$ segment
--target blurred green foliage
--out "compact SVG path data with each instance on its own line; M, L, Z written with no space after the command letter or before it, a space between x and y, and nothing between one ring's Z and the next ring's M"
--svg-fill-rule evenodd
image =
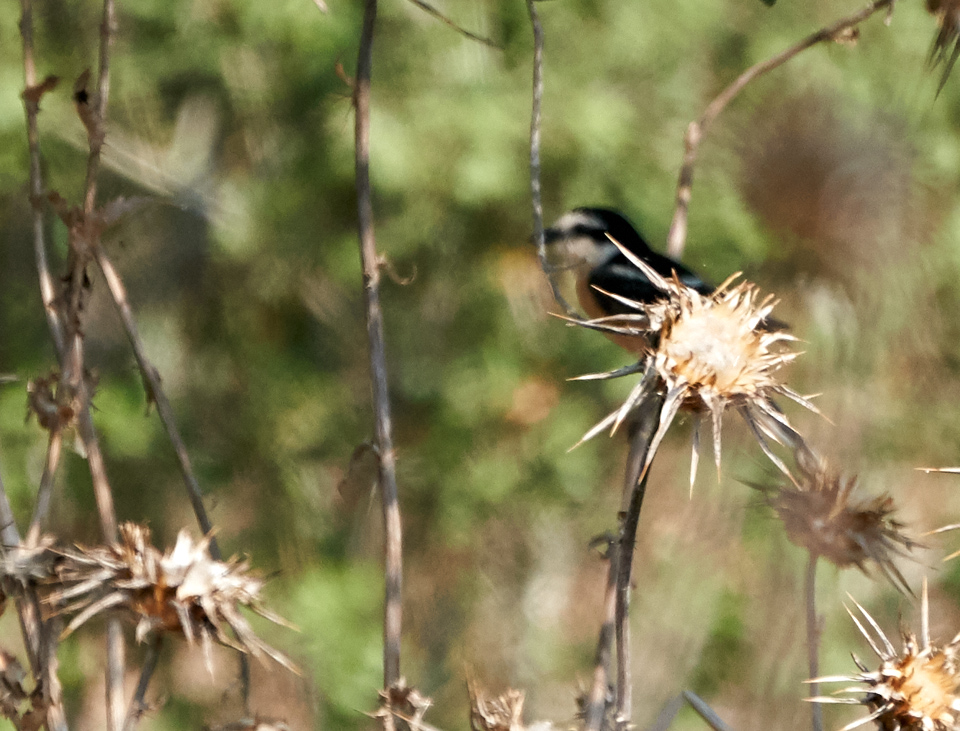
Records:
M128 286L150 355L159 366L227 553L246 552L273 579L270 604L301 627L301 634L271 632L271 639L304 665L305 682L270 679L256 710L323 728L366 728L379 683L379 513L368 472L350 468L350 454L371 437L370 393L356 234L350 91L362 5L332 0L325 15L310 0L120 0L102 197L151 195L154 203L110 233L105 244ZM510 682L527 687L530 716L572 717L576 678L588 678L605 568L586 543L616 523L622 453L619 438L567 449L622 396L627 384L566 383L567 377L623 365L626 357L597 335L555 321L529 246L528 140L532 39L523 1L448 0L439 9L503 48L474 44L403 0L383 0L375 39L371 157L378 242L396 277L384 278L383 292L407 557L405 675L438 701L428 720L443 728L466 728L466 668L496 689ZM799 391L816 392L835 425L798 413L796 419L877 490L890 490L920 530L934 527L960 508L947 483L918 477L912 466L955 463L958 457L960 254L960 79L952 79L938 98L924 63L936 22L913 0L899 3L888 27L879 15L864 24L858 45L819 46L749 87L710 133L696 173L686 261L716 282L739 269L780 296L783 316L807 344L790 380ZM538 4L546 32L542 181L548 219L576 205L603 204L627 211L656 243L669 225L685 126L737 73L861 5L837 0L763 4L746 0L560 0ZM770 479L748 435L729 427L722 483L704 469L692 501L685 495L688 432L675 430L658 462L641 527L635 607L639 725L649 723L669 696L692 685L729 712L735 727L794 728L802 718L801 557L738 479ZM46 437L33 420L24 425L26 381L53 368L31 249L17 7L0 6L0 371L21 379L0 387L0 474L24 526L42 467ZM145 398L129 347L98 277L85 321L89 364L100 377L95 410L121 519L149 521L161 544L192 523L171 447ZM38 71L64 79L44 100L40 123L46 187L76 201L84 181L84 135L69 98L73 80L95 63L100 10L96 3L36 2ZM50 530L69 542L98 540L86 463L71 452L61 471ZM62 653L71 713L87 718L97 702L99 644L70 640ZM182 727L213 719L205 702L180 697L151 720L155 728ZM892 589L843 575L823 595L831 626L842 623L838 582L866 601ZM67 236L50 214L46 223L57 272L62 271ZM846 672L827 662L860 644L843 628L847 649L825 651L824 672ZM952 579L943 585L944 601L960 596ZM684 715L676 727L700 727Z

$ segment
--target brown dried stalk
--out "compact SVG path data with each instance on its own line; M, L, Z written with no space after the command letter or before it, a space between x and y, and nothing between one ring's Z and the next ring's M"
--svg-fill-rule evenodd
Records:
M202 492L195 474L184 442L177 427L172 407L163 389L159 372L147 357L145 347L140 336L125 287L114 266L101 247L97 246L93 253L102 272L123 324L148 391L148 398L156 404L158 413L176 453L181 472L195 516L204 535L210 534L213 528L204 506ZM222 560L222 555L215 538L211 537L210 552L215 560Z
M611 658L616 626L620 549L619 542L611 537L608 546L608 575L603 605L604 611L602 624L595 653L595 660L592 685L582 705L585 731L599 731L603 726L614 700L609 696Z
M819 43L836 39L880 10L892 7L895 0L875 0L868 6L853 14L819 30L791 47L768 59L751 66L726 88L708 105L699 119L690 123L687 129L684 140L685 151L678 181L675 209L668 235L667 254L677 260L681 258L686 240L688 211L695 167L700 145L709 128L730 102L753 80L786 63L803 51Z
M476 41L486 46L500 50L502 47L492 40L474 33L464 28L449 18L434 7L423 0L409 0L415 5L427 13L462 35L471 40Z
M527 0L527 7L533 31L534 41L532 104L530 131L530 170L531 200L534 228L533 241L536 245L539 263L547 277L554 299L568 317L578 321L583 319L577 311L563 297L556 279L556 269L548 262L544 232L542 200L540 149L541 139L542 100L544 87L543 76L543 56L544 34L535 5L535 0Z
M359 236L365 297L377 445L379 457L379 482L382 499L385 542L384 688L390 688L400 681L400 649L402 618L402 527L396 478L396 457L393 445L383 326L383 314L379 297L380 270L375 240L369 165L370 137L370 92L373 43L378 0L365 0L353 100L355 111L355 157Z

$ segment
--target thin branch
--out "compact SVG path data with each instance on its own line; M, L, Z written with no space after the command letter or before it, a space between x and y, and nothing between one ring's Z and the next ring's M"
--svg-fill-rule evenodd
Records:
M14 598L25 646L34 678L45 687L49 705L46 715L47 727L52 731L68 731L60 690L60 683L55 671L56 665L55 652L59 633L53 625L53 620L43 623L39 600L33 588L28 586ZM0 472L0 526L1 554L20 545L20 536Z
M710 706L692 691L686 690L681 693L687 702L714 731L732 731L729 727Z
M712 123L726 107L751 81L784 64L806 49L822 42L833 40L846 31L856 26L881 9L892 7L894 0L875 0L868 6L853 14L819 30L793 46L766 60L758 63L746 70L708 105L699 120L691 122L687 129L684 140L685 148L683 161L679 176L674 214L668 235L667 255L679 260L682 255L687 235L687 219L695 166L700 144Z
M84 379L82 355L83 339L79 326L79 298L85 276L86 251L72 251L76 258L70 275L72 292L69 328L72 332L67 340L71 345L71 356L62 368L65 374L74 366L73 377L79 381L83 407L78 419L78 430L87 450L88 463L105 540L114 541L117 535L117 521L103 457L90 411L90 390ZM84 215L89 220L95 210L98 176L102 147L104 142L110 87L110 51L115 23L115 0L104 0L100 29L98 81L92 125L87 124L89 147L84 202ZM112 617L107 624L107 724L109 731L121 731L125 718L124 695L125 649L120 620Z
M55 289L48 262L44 240L43 205L43 187L39 138L37 119L42 92L37 85L36 71L33 50L32 0L21 0L21 13L20 30L22 39L25 89L23 99L25 108L30 165L29 176L30 198L32 211L34 252L39 275L42 300L46 317L58 352L63 349L60 320L55 304Z
M625 471L625 502L619 536L619 555L616 594L617 706L616 722L618 729L630 728L632 713L631 652L629 626L629 610L633 560L641 509L650 472L649 465L644 469L653 435L656 431L664 401L664 395L657 393L643 404L630 431L631 444Z
M414 4L429 14L464 36L492 48L502 50L502 46L490 39L473 33L467 30L450 19L438 10L423 0L409 0Z
M616 540L610 540L608 548L608 575L606 589L604 595L604 619L599 636L595 656L593 680L584 710L584 731L600 731L609 708L610 671L616 615L617 593L617 579L619 575L619 558L620 548Z
M115 268L100 245L94 251L95 258L102 272L128 337L141 373L148 390L148 399L155 403L158 413L176 453L182 475L193 510L203 535L210 535L213 527L205 508L202 492L195 474L184 442L177 426L172 408L163 388L159 372L147 357L145 346L140 336L125 286ZM210 538L209 548L212 558L217 561L223 561L215 536Z
M379 456L379 483L382 495L385 541L384 685L387 690L400 680L400 647L402 620L402 529L396 478L396 458L393 445L384 338L383 315L379 295L380 274L375 240L370 175L370 93L373 43L378 0L365 0L353 100L355 111L355 156L359 238L364 287L377 444Z
M527 0L527 7L533 31L534 43L532 105L530 131L530 175L531 199L534 229L533 239L536 246L540 266L546 275L555 300L567 316L579 322L584 319L563 297L556 279L556 270L548 261L544 234L540 159L543 82L543 54L544 34L535 5L536 0Z
M44 469L42 474L31 524L27 534L27 545L36 545L40 536L42 524L46 519L52 499L54 479L59 462L62 443L62 431L57 427L53 427L50 432Z
M19 26L23 47L24 90L22 97L24 102L30 163L29 172L30 199L32 212L34 255L39 275L42 303L58 354L63 348L62 327L55 304L55 290L46 254L43 217L43 187L38 125L39 105L44 92L56 86L56 77L48 77L38 86L34 54L32 0L21 0L21 17ZM24 641L34 677L45 686L50 705L46 714L47 727L53 731L67 731L68 726L59 690L60 684L56 672L56 657L57 635L50 623L44 624L35 592L31 590L16 598L16 605ZM0 536L4 551L20 545L20 536L6 491L0 474Z
M84 204L84 212L89 216L95 208L99 167L102 147L105 139L107 112L110 87L110 52L115 24L115 0L104 0L100 31L98 87L95 99L95 123L92 128L88 127L89 153L87 167Z
M162 637L158 635L148 646L137 687L134 695L130 702L123 726L123 731L134 731L143 714L149 708L145 701L145 697L151 680L157 666L162 646Z
M816 609L816 599L815 594L818 557L816 553L810 552L805 578L806 614L806 626L809 679L819 678L819 666L820 622ZM818 703L811 703L812 723L812 731L823 731L822 705ZM814 697L818 697L821 693L819 683L810 683L810 694Z

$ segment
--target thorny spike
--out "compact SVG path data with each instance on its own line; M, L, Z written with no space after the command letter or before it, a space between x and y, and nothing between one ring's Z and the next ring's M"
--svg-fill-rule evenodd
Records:
M619 302L629 308L643 312L645 311L645 305L636 301L609 291L602 288L596 285L591 285L592 288L598 292ZM607 318L599 318L603 320Z
M741 414L751 430L761 449L771 462L779 469L792 481L796 480L785 464L771 449L747 407L742 406L740 409Z
M874 643L872 638L866 631L851 610L844 604L846 610L876 653L883 660L890 660L896 656L896 651L880 627L872 617L856 600L853 596L848 593L848 597L855 605L876 633L878 637L882 642L886 652L881 652Z
M611 242L615 244L622 254L632 263L639 268L648 279L659 288L665 292L669 293L675 289L676 284L665 278L657 272L645 262L607 233L607 235Z
M674 387L667 393L661 410L658 428L651 440L639 480L643 479L664 436L681 404L683 391L683 387Z
M634 374L645 370L646 367L641 360L638 362L615 370L601 373L588 374L567 379L568 381L574 381L607 380Z
M615 420L611 429L611 436L615 433L621 425L628 414L642 399L648 386L648 380L642 379L631 391L618 411Z
M850 731L869 722L874 720L890 710L890 704L885 704L872 713L865 717L852 722L841 729L841 731Z

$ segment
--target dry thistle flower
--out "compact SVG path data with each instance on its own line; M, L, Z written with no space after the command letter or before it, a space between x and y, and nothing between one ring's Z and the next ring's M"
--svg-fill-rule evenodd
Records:
M380 709L371 717L383 719L385 728L394 728L396 724L395 719L403 720L412 729L424 729L428 728L422 720L433 703L432 699L421 694L416 688L407 685L405 678L401 677L398 681L385 690L379 690Z
M28 676L17 659L6 651L0 649L0 715L9 720L17 731L39 731L45 724L48 704L44 697L42 688L38 683L31 692L27 692L24 683Z
M636 373L644 374L621 407L589 430L581 444L609 426L614 433L630 412L659 392L666 390L657 428L650 443L643 472L647 469L665 433L681 407L696 415L690 481L692 490L699 460L699 436L702 417L709 413L712 423L714 457L720 473L722 415L727 408L737 408L767 455L783 472L790 474L781 460L773 453L764 436L796 450L803 442L772 398L781 394L816 412L814 405L778 380L778 370L799 354L782 349L780 344L797 339L781 329L770 328L768 318L776 302L770 294L761 300L756 286L746 282L733 284L739 273L729 278L708 297L681 283L677 277L667 280L621 245L620 250L664 295L663 299L648 305L604 292L636 313L610 316L580 323L592 329L628 336L645 336L648 344L639 363L607 373L586 375L574 380L609 379Z
M11 586L6 582L13 581L22 587L49 579L52 575L53 565L56 559L56 552L52 549L56 539L50 535L42 535L37 538L36 544L21 543L13 547L7 547L0 557L0 578L5 586L10 590L10 594L18 590Z
M199 636L209 668L211 664L212 640L260 658L264 653L293 672L299 672L291 660L259 639L238 608L243 605L274 623L289 626L282 618L265 608L260 595L265 580L252 574L248 562L233 558L225 562L213 560L208 551L210 535L195 544L186 530L180 532L174 548L163 553L151 545L149 528L132 523L120 525L120 541L111 545L65 551L56 569L61 588L51 593L44 601L57 607L58 613L75 615L62 634L67 636L91 618L109 609L121 606L138 616L136 636L140 642L153 632L180 631L191 644ZM232 629L237 639L231 639L224 630Z
M554 724L545 721L537 722L529 726L524 726L522 720L525 692L514 689L509 689L499 696L493 697L472 681L468 681L468 690L471 702L470 722L472 731L554 731Z
M956 61L960 55L960 0L927 0L926 4L929 12L937 17L939 30L932 47L929 59L930 66L935 67L942 64L944 68L938 87L937 93L939 94L946 82Z
M921 604L921 624L920 639L910 631L901 628L903 650L899 654L875 621L860 604L853 602L876 635L871 635L848 607L848 613L881 661L879 669L871 671L854 655L854 660L861 672L854 675L822 677L809 682L860 682L866 687L846 688L836 692L863 694L861 698L820 697L808 699L818 703L865 704L871 711L868 715L845 726L844 731L872 722L883 731L952 731L960 725L960 667L957 662L960 651L960 634L943 646L932 644L929 635L929 606L926 581L924 581Z
M873 496L859 495L857 476L845 475L808 450L799 450L797 456L797 482L785 484L773 490L765 489L765 498L783 523L789 540L796 545L809 551L812 555L824 558L841 568L855 566L867 574L866 562L872 561L896 588L911 594L906 581L894 562L894 556L909 557L907 551L922 545L903 533L904 524L893 517L895 510L893 499L887 495Z

